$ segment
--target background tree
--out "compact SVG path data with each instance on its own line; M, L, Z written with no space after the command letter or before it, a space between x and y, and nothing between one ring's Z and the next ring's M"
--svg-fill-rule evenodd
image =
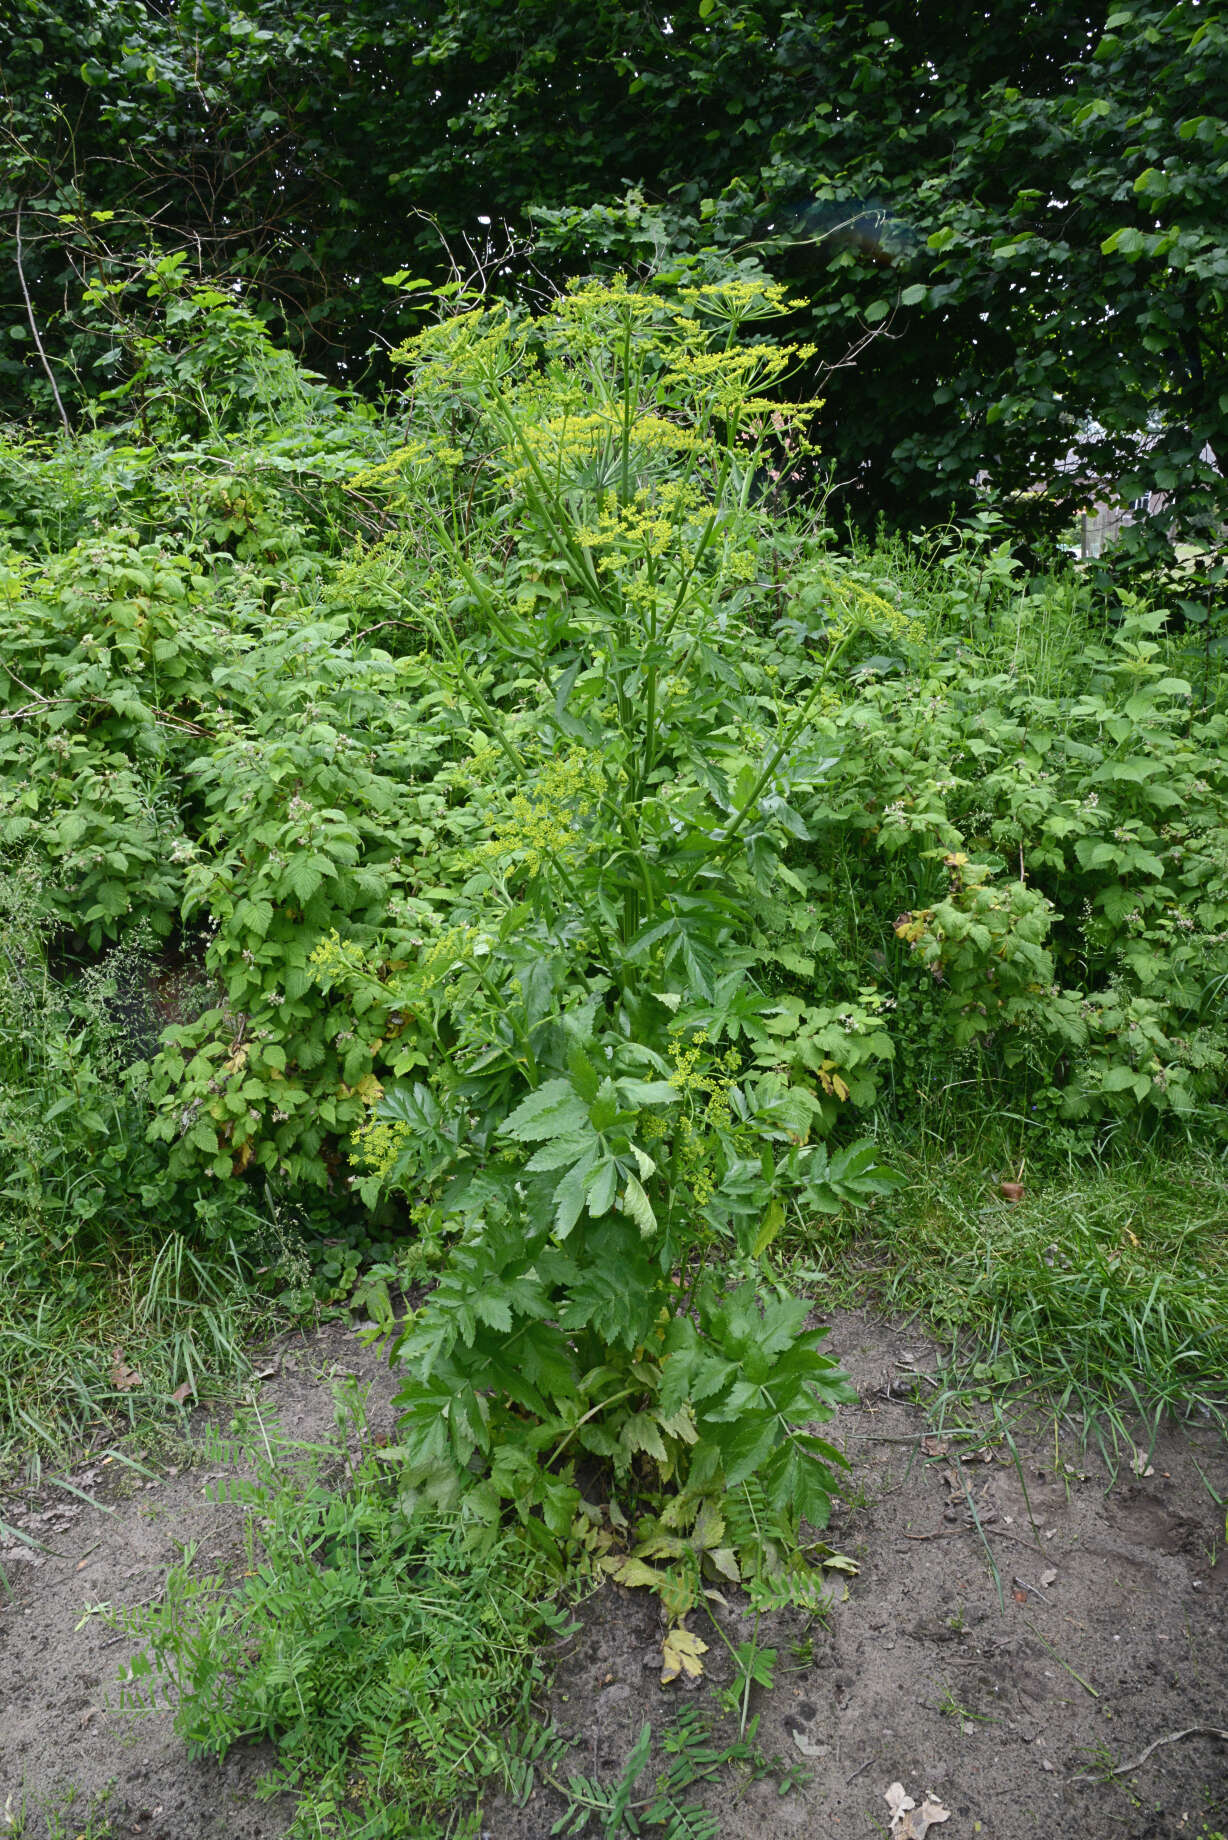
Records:
M915 527L969 509L981 473L1005 494L1020 533L1051 538L1098 489L1169 495L1151 539L1206 538L1223 519L1228 387L1224 341L1224 164L1228 141L1228 26L1206 5L1004 4L923 15L902 0L819 9L705 0L682 9L461 0L441 10L370 0L327 8L274 1L21 0L3 67L5 164L0 180L6 343L0 383L11 412L55 413L30 323L38 324L66 401L80 400L124 374L126 341L102 311L113 294L81 304L86 277L122 278L149 247L184 248L203 272L240 277L272 329L322 371L378 385L382 345L405 325L382 277L395 270L439 280L447 274L442 236L492 285L514 290L619 260L665 269L705 249L766 265L805 301L798 323L830 365L820 432L847 515ZM15 231L20 204L29 311L18 286Z
M912 9L875 7L837 93L775 143L758 181L758 199L774 214L811 178L817 198L840 210L871 199L890 266L876 275L860 251L827 244L826 286L808 286L814 335L827 347L858 321L888 328L856 372L837 376L829 393L829 441L866 507L900 523L931 522L962 502L979 467L1015 498L1014 515L1024 529L1052 531L1105 485L1130 499L1152 490L1169 495L1160 531L1177 515L1182 534L1204 539L1225 512L1221 469L1199 459L1208 444L1221 461L1228 449L1224 298L1228 259L1215 225L1224 219L1228 100L1228 39L1223 18L1196 4L1120 8L1101 23L1057 7L1006 30L1000 9L973 24L968 53L937 43ZM805 270L805 257L773 215L767 235L769 259ZM750 189L734 187L722 210Z

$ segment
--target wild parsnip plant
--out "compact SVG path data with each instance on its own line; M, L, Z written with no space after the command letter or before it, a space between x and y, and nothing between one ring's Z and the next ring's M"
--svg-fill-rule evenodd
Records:
M731 1492L755 1482L774 1526L825 1521L836 1451L813 1430L850 1391L807 1323L808 1303L765 1281L759 1260L793 1209L803 1217L888 1191L894 1180L868 1142L829 1156L820 1138L849 1090L833 1057L796 1080L785 1062L762 1063L775 1008L752 974L755 903L792 878L785 849L808 834L798 807L834 764L814 744L810 718L855 621L833 622L823 668L796 704L738 656L760 613L748 591L766 522L752 502L757 474L793 426L772 392L798 354L787 346L743 342L745 327L786 310L780 291L740 279L664 301L622 286L578 288L538 322L476 309L425 333L404 351L416 417L439 432L403 451L382 474L424 520L435 573L459 589L465 616L441 594L424 615L453 694L483 738L473 760L487 833L453 863L453 881L371 948L334 932L310 961L321 989L389 1020L392 1074L356 1144L368 1194L389 1186L437 1208L455 1238L431 1297L394 1338L403 1381L401 1459L408 1498L464 1508L493 1532L511 1505L532 1537L555 1552L584 1529L577 1464L599 1462L632 1508L671 1493L670 1527L683 1534ZM755 1541L722 1549L726 1575L757 1574Z

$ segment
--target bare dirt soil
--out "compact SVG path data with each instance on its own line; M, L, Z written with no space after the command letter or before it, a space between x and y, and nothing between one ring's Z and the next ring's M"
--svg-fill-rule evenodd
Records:
M1228 1447L1211 1426L1166 1430L1132 1467L1125 1451L1113 1479L1104 1461L1042 1427L1011 1442L938 1435L922 1410L937 1352L918 1332L857 1312L834 1318L831 1342L861 1394L835 1423L853 1468L828 1539L861 1568L836 1580L831 1613L816 1621L791 1612L763 1618L756 1639L777 1649L776 1690L751 1694L766 1773L732 1769L694 1797L717 1814L722 1840L887 1834L889 1785L899 1782L920 1807L927 1792L950 1813L932 1840L1169 1840L1228 1828L1228 1557L1225 1553ZM255 1799L267 1752L238 1749L220 1765L187 1757L165 1714L135 1720L118 1711L117 1673L128 1646L91 1606L147 1601L188 1540L211 1570L239 1559L243 1509L210 1499L220 1472L199 1413L187 1441L168 1437L157 1480L98 1455L58 1479L0 1494L0 1520L41 1544L0 1537L0 1562L12 1594L0 1590L0 1836L77 1836L100 1795L113 1833L157 1840L271 1840L289 1829L288 1802ZM548 1711L572 1745L550 1773L614 1783L645 1721L664 1739L681 1705L709 1705L734 1672L726 1649L709 1627L706 1677L692 1689L659 1685L661 1626L655 1600L608 1585L578 1609L579 1632L560 1648ZM372 1432L391 1428L390 1377L345 1325L332 1325L310 1339L287 1340L259 1363L258 1397L291 1438L318 1439L333 1427L330 1379L353 1374L370 1382ZM568 1801L543 1783L525 1806L489 1800L481 1828L488 1840L546 1840ZM724 1621L735 1645L755 1631L735 1610ZM650 1795L660 1748L635 1794Z

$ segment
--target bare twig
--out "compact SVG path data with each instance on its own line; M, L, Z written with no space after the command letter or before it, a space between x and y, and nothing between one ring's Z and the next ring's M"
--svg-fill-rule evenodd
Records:
M49 382L65 434L71 435L70 423L41 339L23 269L21 223L24 200L18 199L16 206L15 233L15 254L17 273L32 337L42 366Z
M112 707L106 698L92 697L83 699L67 696L52 698L40 698L37 704L33 704L9 711L0 711L0 721L11 720L22 720L56 706L84 703L108 708ZM214 738L216 731L165 711L153 709L151 713L154 722L164 724L176 731L198 738Z
M1024 1537L994 1526L985 1526L983 1530L988 1537L1002 1539L1013 1542L1022 1546L1027 1550L1043 1557L1048 1557L1045 1549Z
M1228 1742L1228 1730L1204 1725L1197 1725L1161 1736L1148 1745L1138 1757L1107 1772L1109 1778L1123 1776L1140 1767L1157 1749L1196 1735L1207 1735ZM1105 1780L1105 1772L1079 1774L1069 1780L1076 1782L1093 1782Z

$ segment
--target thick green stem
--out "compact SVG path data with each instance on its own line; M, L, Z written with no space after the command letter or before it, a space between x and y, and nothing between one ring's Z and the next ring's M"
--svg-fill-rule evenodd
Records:
M490 982L484 970L477 962L476 957L471 961L479 981L497 1011L501 1009L506 1016L513 1033L521 1044L530 1085L536 1087L539 1083L539 1069L527 1028L520 1026L514 1016L511 1006Z
M636 1386L624 1390L599 1401L584 1414L568 1431L547 1459L545 1465L546 1469L551 1468L583 1425L603 1411L642 1390L642 1387Z
M735 838L743 823L784 756L789 751L802 728L815 701L825 685L832 664L847 642L847 634L828 653L822 674L813 686L798 715L783 739L772 754L747 798L738 810L720 840L720 854L724 853Z
M443 647L467 692L488 725L496 743L517 774L523 778L524 762L505 732L501 722L465 664L458 642L445 613L443 618L448 634L448 643Z

